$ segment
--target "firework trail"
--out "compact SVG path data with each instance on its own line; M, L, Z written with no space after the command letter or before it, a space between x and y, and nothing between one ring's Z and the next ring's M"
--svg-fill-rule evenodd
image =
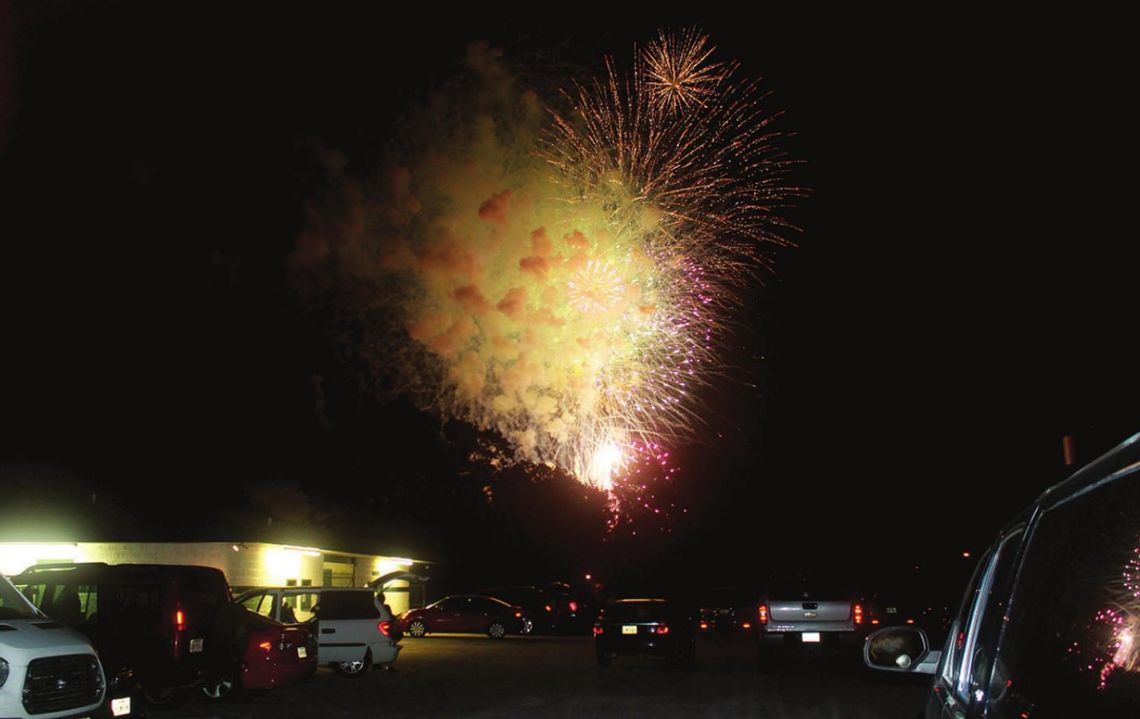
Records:
M548 107L531 91L521 90L490 47L473 44L466 61L475 78L461 100L439 96L422 114L383 181L368 189L346 180L347 209L333 220L318 218L299 240L292 259L299 268L316 271L367 308L363 343L384 350L372 363L391 385L442 415L496 431L510 443L516 459L557 467L609 493L646 457L661 457L666 444L692 432L703 416L694 393L716 367L716 348L741 286L765 266L764 245L785 243L782 210L804 193L786 181L792 162L783 155L754 83L735 82L736 64L715 62L707 38L693 30L660 34L635 57L632 71L624 73L608 58L601 78L573 85Z

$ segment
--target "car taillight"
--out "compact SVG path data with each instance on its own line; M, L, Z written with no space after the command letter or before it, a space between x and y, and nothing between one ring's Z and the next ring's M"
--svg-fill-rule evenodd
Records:
M768 622L768 608L766 604L760 604L758 612L758 620L761 625L766 625Z
M600 635L604 633L604 627L601 625L595 624L593 628L593 635Z
M264 651L269 652L272 648L272 643L268 641L264 641L259 643L258 647Z
M751 623L747 622L742 622L741 627L744 629L749 629L752 627Z
M185 619L184 612L179 608L175 613L174 624L175 622L175 629L178 631L183 631L185 628Z
M576 601L570 601L568 606L571 612L577 612L578 608L578 605Z
M391 636L391 622L388 620L382 620L377 624L377 628L379 632L384 636L389 637Z
M522 612L515 612L514 615L516 619L521 619L523 615Z
M549 604L545 604L547 605L544 605L544 610L547 612L551 612L553 607Z
M878 625L880 622L880 620L878 619L872 619L871 622L872 625Z
M699 623L699 625L700 629L704 630L708 630L709 626L708 622L703 621Z
M858 625L862 624L863 620L863 609L860 604L854 604L853 607L854 623Z
M913 618L909 618L906 620L906 624L911 625L915 624L915 620Z
M666 625L662 625L655 628L655 633L659 635L664 635L669 633L669 627Z

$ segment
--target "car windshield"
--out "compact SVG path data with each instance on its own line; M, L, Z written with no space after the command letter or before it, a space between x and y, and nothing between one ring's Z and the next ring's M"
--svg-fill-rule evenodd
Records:
M605 619L624 621L651 621L663 617L666 613L667 604L660 600L635 600L616 602L605 609Z
M0 579L0 620L23 619L35 618L38 616L30 605L18 591L5 579Z

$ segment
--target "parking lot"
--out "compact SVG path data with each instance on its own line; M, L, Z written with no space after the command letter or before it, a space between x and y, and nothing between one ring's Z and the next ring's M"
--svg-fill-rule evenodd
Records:
M650 717L660 719L701 716L742 716L781 719L913 719L921 705L925 682L917 678L870 672L851 656L820 656L784 661L769 674L758 673L754 645L748 640L700 641L697 668L672 668L652 658L621 658L605 670L596 666L591 637L510 637L499 642L482 637L433 635L423 639L405 639L396 672L375 671L357 680L345 680L323 667L309 683L214 704L197 695L150 715L156 719L243 719L255 717Z

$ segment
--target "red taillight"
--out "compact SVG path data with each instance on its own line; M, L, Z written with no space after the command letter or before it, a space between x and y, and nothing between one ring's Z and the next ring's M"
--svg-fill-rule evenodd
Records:
M523 615L522 612L515 612L514 615L516 619L521 619Z
M391 622L388 620L382 620L377 624L377 628L380 633L384 636L389 637L391 636Z
M760 625L766 625L768 622L768 608L766 604L759 605L758 617Z
M175 629L178 631L183 631L185 628L185 619L184 612L179 608L175 613Z
M272 643L268 641L264 641L259 643L258 647L264 651L269 652L272 647Z
M571 612L577 612L578 608L578 605L576 601L570 601L568 606Z
M880 620L878 619L872 619L871 622L872 625L878 625L880 622Z
M550 604L546 604L545 606L544 604L544 610L548 612L550 612L552 611L552 607Z
M596 624L593 628L593 635L600 635L604 633L604 627Z
M709 629L709 624L703 621L699 623L699 625L700 629L705 630Z
M906 620L906 624L911 625L915 624L915 620L913 618L909 618Z
M669 627L666 625L662 625L655 628L655 633L659 635L664 635L669 633Z
M854 604L853 607L854 623L858 625L862 624L863 620L863 609L860 604Z
M748 629L752 628L752 627L751 623L747 622L742 622L741 627L744 629Z

